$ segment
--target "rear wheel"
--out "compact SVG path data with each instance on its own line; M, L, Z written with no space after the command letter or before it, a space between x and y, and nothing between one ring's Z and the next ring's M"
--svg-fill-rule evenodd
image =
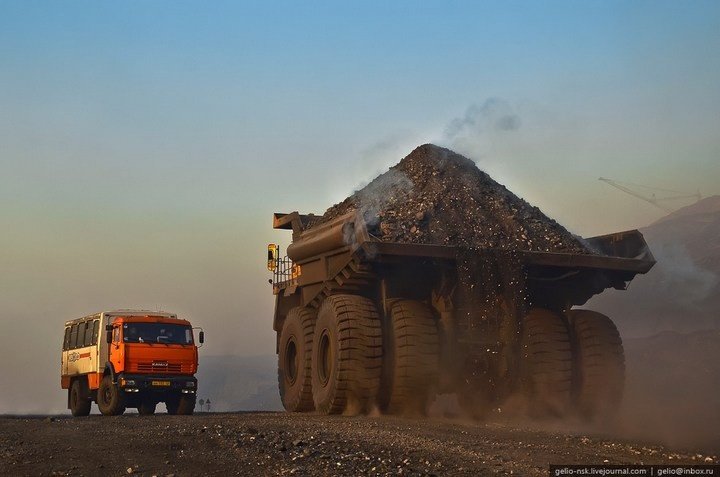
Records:
M589 310L571 310L568 315L573 335L576 354L576 367L574 388L576 404L579 412L586 418L600 417L610 417L617 411L622 399L624 384L625 366L623 345L617 328L608 316Z
M424 414L429 400L437 385L439 374L439 340L436 320L431 310L424 304L411 300L397 300L390 308L390 323L386 330L383 363L385 368L381 407L385 412L395 414L399 413Z
M314 332L312 351L312 390L315 407L322 414L355 413L366 412L374 402L379 388L382 362L382 334L379 316L373 302L367 298L351 295L334 295L325 299L319 310Z
M521 345L520 377L522 389L528 401L530 414L539 417L564 415L571 400L572 378L572 356L570 336L563 316L545 309L534 308L524 317Z
M194 393L184 393L179 395L175 395L168 397L165 404L166 404L167 413L171 415L189 415L193 414L196 402L196 397Z
M280 335L278 359L278 382L281 399L286 410L292 412L312 411L314 407L312 389L311 367L313 334L316 320L316 312L310 308L302 307L297 307L290 310L286 318Z
M124 393L117 385L113 383L111 376L107 375L101 381L97 394L97 401L98 407L101 413L106 416L113 415L119 415L123 414L126 408L125 403L125 398Z
M87 382L82 379L75 379L73 382L69 391L69 403L71 412L74 417L86 416L89 415L91 408L91 404Z

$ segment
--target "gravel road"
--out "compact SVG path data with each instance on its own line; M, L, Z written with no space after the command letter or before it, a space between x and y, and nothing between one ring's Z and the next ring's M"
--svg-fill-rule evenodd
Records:
M66 417L0 417L0 473L4 475L156 475L160 476L211 475L439 475L522 475L533 476L548 475L548 463L591 463L698 464L717 463L717 456L691 450L679 451L651 443L614 439L590 433L540 430L540 424L479 423L440 419L416 420L385 417L333 417L279 413L234 413L230 414L203 414L186 417L169 415L72 418Z

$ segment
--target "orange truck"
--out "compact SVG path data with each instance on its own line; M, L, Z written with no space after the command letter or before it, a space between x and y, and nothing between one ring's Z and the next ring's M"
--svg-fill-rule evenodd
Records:
M120 415L129 407L135 407L141 415L154 415L158 402L164 402L169 414L189 415L193 413L197 391L198 347L195 342L194 329L188 320L178 319L177 314L139 310L116 310L100 312L66 322L63 341L61 365L61 387L68 390L68 406L73 416L88 416L93 400L103 415ZM198 341L201 346L204 341L204 330L199 329Z

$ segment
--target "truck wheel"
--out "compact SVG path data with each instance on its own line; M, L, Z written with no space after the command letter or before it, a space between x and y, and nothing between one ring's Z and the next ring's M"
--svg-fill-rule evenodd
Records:
M71 413L73 417L88 416L91 409L91 402L89 398L89 392L87 384L83 379L75 379L69 391L69 401Z
M371 300L359 296L349 295L334 295L325 299L320 307L314 333L312 352L312 392L316 410L323 414L354 413L366 412L373 403L378 393L382 364L382 338L381 323L374 304Z
M436 319L431 310L424 304L411 300L399 300L392 304L390 311L390 322L386 330L383 363L385 368L381 407L386 412L392 414L404 413L415 414L425 414L428 401L433 393L439 377L439 339Z
M297 307L290 310L284 322L279 341L278 366L278 382L281 399L286 410L292 412L301 412L314 410L311 373L312 348L313 334L316 321L316 311L306 307Z
M123 414L126 408L124 393L119 387L112 382L112 376L106 375L101 382L97 394L97 401L98 407L101 413L106 416Z
M192 415L196 404L196 398L195 394L181 394L166 398L166 405L167 413L171 415Z
M153 400L143 399L140 404L137 408L139 415L154 415L156 410L157 403Z
M567 326L562 316L546 309L534 308L524 317L521 344L520 379L523 392L528 400L530 414L538 417L549 416L561 416L566 410L571 400L572 380L572 355L570 337Z
M576 367L574 395L577 409L585 418L602 417L610 417L618 408L622 400L625 371L624 352L621 338L615 325L608 316L589 310L570 310L568 314L573 336L576 353L575 360Z

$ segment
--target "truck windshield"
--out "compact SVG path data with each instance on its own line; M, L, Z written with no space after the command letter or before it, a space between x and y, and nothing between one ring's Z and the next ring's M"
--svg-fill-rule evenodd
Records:
M193 343L193 335L191 327L185 325L162 323L125 323L123 326L123 341L127 343L151 343L182 344L184 345Z

